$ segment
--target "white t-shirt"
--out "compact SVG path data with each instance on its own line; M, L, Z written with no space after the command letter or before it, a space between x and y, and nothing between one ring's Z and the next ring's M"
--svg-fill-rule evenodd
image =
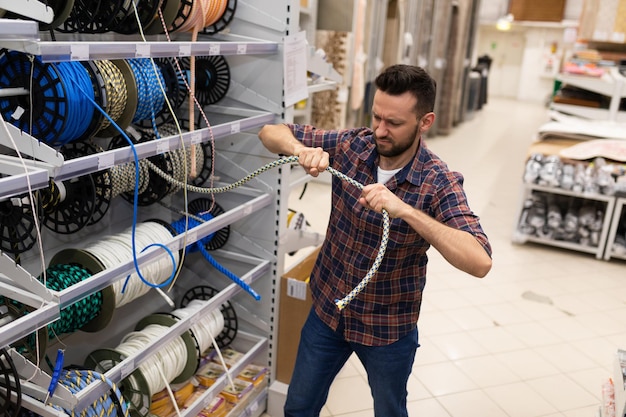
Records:
M378 167L377 171L378 183L380 183L384 184L398 172L402 169L400 168L392 170L385 170Z

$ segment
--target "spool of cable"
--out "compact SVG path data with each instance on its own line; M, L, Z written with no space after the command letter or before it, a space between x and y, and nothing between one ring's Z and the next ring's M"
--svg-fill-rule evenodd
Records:
M156 128L156 117L163 111L165 102L158 84L165 85L164 77L157 66L156 74L150 59L138 58L127 60L134 74L137 87L138 99L137 110L133 119L133 123L146 119L151 119L152 126Z
M64 181L56 182L51 180L48 188L39 190L39 204L43 213L42 223L50 230L60 234L73 234L83 229L91 220L94 213L96 202L96 190L94 182L90 175L84 175Z
M64 249L55 254L50 261L49 266L60 265L70 265L77 266L86 271L91 276L95 275L105 270L105 267L101 261L88 252L81 249L73 249ZM81 325L81 330L87 332L97 332L106 328L112 318L115 308L115 295L111 285L102 289L100 292L102 298L98 314L85 324Z
M222 5L220 9L220 13L217 17L213 22L209 23L203 28L201 32L207 34L214 34L220 32L226 28L230 23L234 17L236 10L237 4L237 0L222 0Z
M4 252L18 255L31 249L36 242L36 225L28 194L23 194L0 201L0 249Z
M157 175L152 175L146 170L143 159L140 163L140 177L147 173L147 184L138 195L138 206L148 206L160 201L171 192L172 187L167 180ZM172 175L174 170L173 163L168 152L147 158L150 162L166 173ZM142 143L146 141L154 140L154 136L152 132L148 133L145 131L127 128L128 137L135 143ZM126 139L119 135L112 138L109 144L109 149L113 149L128 146ZM134 200L133 187L127 192L122 193L122 197L131 203Z
M229 66L224 56L218 55L212 56L200 56L196 57L195 68L195 95L199 103L204 106L216 103L226 95L229 89L231 79Z
M186 353L188 359L185 365L178 375L170 382L175 383L181 383L186 381L194 375L198 368L200 363L201 354L207 350L211 343L209 333L215 337L222 331L223 325L223 319L219 310L217 310L201 318L185 332L180 336L185 345ZM198 306L193 306L186 309L179 309L169 313L158 313L147 316L138 323L134 330L140 331L150 325L157 325L165 327L170 327L174 325L180 320L193 313Z
M122 89L125 85L126 96L126 100L124 108L119 116L117 120L113 119L120 128L124 130L130 126L131 122L135 115L138 103L138 96L137 87L134 74L129 64L126 60L111 60L110 62L114 65L122 76L122 79L116 79L117 73L113 68L115 75L113 79L119 84L119 88ZM116 126L110 125L97 132L96 136L103 137L110 137L120 134L115 127Z
M92 225L98 223L107 213L114 195L113 193L114 185L114 178L109 168L104 170L98 171L89 174L93 182L94 190L93 211L90 219L88 220L87 225ZM64 156L66 160L69 160L84 156L96 154L98 151L95 146L88 142L76 141L66 145L61 148L61 152ZM90 205L89 200L84 205ZM87 198L87 196L79 196L81 198Z
M0 398L3 398L0 402L0 414L6 417L15 417L19 416L22 400L21 393L21 385L20 378L13 361L11 357L5 348L1 348L0 351Z
M132 230L128 229L126 231L102 239L87 246L83 251L92 255L107 269L133 261ZM162 257L156 261L143 266L140 269L142 276L150 280L152 284L164 284L174 275L176 270L180 267L179 262L180 257L179 252L171 252L169 256ZM136 247L138 252L150 247L156 242L164 242L170 240L173 234L170 228L157 221L148 221L136 225L135 236ZM150 287L143 282L135 271L125 280L118 280L112 284L113 292L115 296L115 308L118 308L140 297L148 292Z
M142 28L148 27L158 20L158 11L161 7L163 3L163 0L148 0L136 1L135 5L138 17ZM131 3L131 13L112 30L122 34L134 34L139 33L139 29L137 19L133 5Z
M222 330L219 334L214 336L219 347L222 348L230 346L235 339L238 329L238 322L236 312L229 300L221 305L220 311L223 321ZM206 301L211 299L218 294L218 291L213 287L206 285L199 285L201 286L196 286L187 291L183 296L180 303L180 308L185 308L195 301L194 300Z
M120 68L112 62L108 60L93 61L93 63L98 70L106 92L106 104L104 108L106 112L118 126L125 109L128 97L128 92L123 74ZM96 134L106 129L111 124L107 118L102 117L102 122L97 131Z
M161 34L165 33L165 29L170 28L177 16L179 8L181 7L181 0L164 0L163 4L161 8L161 13L163 20L159 19L155 19L153 23L143 29L145 35L150 35Z
M161 72L164 81L163 85L173 110L175 111L180 108L187 98L187 90L184 81L177 68L175 58L157 58L153 60ZM164 124L172 122L173 116L165 105L162 111L155 115L156 126L159 127ZM139 120L138 124L143 127L152 127L152 122L148 119L143 120Z
M61 310L59 318L48 325L50 340L59 337L64 334L70 334L85 327L99 315L102 307L103 298L102 291L93 293ZM90 272L83 268L77 265L63 264L51 264L46 270L46 279L45 286L50 289L57 291L61 291L90 278L92 276ZM38 279L42 280L41 275Z
M109 31L111 27L119 23L122 16L124 20L129 15L130 11L128 7L130 4L128 0L114 0L100 1L95 4L91 1L87 0L75 0L72 9L60 28L58 30L62 32L73 33L103 33Z
M140 366L121 382L122 389L133 410L143 417L148 417L152 395L164 389L166 385L174 380L185 368L190 360L187 355L187 346L181 337L176 337L156 353L144 361ZM100 372L104 373L124 360L142 350L150 343L161 337L168 331L168 327L153 324L149 324L141 330L132 332L124 337L120 345L113 349L99 349L90 353L86 359L85 366ZM196 358L190 358L195 362Z
M81 416L96 417L102 416L113 417L129 417L129 413L126 404L126 402L116 384L115 384L103 375L89 370L69 369L61 370L59 377L59 384L67 388L71 393L76 394L85 389L92 383L100 380L107 384L111 389L105 394L81 411ZM69 415L74 415L74 410L63 410ZM56 409L62 409L57 406Z
M29 57L22 53L5 51L0 54L0 88L29 86L30 95L4 97L0 98L0 112L4 118L22 130L51 145L62 145L73 140L86 138L94 133L93 128L100 121L99 117L95 117L93 106L86 100L80 90L84 91L92 99L102 104L103 94L92 77L89 65L85 66L78 62L64 62L56 64L42 63L39 57Z
M29 360L34 363L39 363L43 357L47 348L48 336L47 326L43 326L35 332L31 333L12 343L11 345L16 351ZM24 317L35 309L31 307L0 295L0 327L6 325Z

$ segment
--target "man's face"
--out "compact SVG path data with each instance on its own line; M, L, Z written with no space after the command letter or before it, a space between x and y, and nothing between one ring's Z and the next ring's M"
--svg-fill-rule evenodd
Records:
M415 110L416 101L415 97L408 92L398 96L389 95L378 90L374 97L372 111L372 127L376 145L379 155L390 158L398 157L408 152L412 155L415 153L420 132L419 129L419 120L416 115Z

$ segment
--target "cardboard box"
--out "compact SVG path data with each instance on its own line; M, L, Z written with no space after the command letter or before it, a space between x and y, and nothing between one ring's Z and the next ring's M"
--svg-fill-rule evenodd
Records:
M509 13L513 14L515 21L550 21L559 22L563 20L565 5L565 0L511 0L509 3Z
M292 268L281 277L280 290L277 351L276 372L276 380L289 385L300 339L300 332L310 310L312 303L308 279L320 250L320 246Z

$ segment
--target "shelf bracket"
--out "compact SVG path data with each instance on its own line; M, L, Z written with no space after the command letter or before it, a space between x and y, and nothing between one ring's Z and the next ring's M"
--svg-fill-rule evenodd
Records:
M0 8L17 14L23 16L32 18L45 23L51 23L54 18L53 9L41 2L36 0L22 0L18 1L12 0L0 0Z
M56 150L30 135L22 131L12 124L4 122L7 130L0 129L0 145L3 145L11 149L15 149L21 153L32 157L44 162L46 162L56 167L62 166L64 161L63 156Z
M33 303L34 300L28 300L29 297L20 296L20 288L38 296L46 302L53 302L56 298L52 292L22 267L14 262L7 254L0 252L0 282L9 282L17 287L12 295L16 300L34 307L40 307L42 302ZM1 279L5 275L7 280Z
M8 352L20 377L28 381L21 381L21 385L23 393L31 397L42 401L46 400L48 387L50 385L51 377L41 369L23 356L11 347ZM53 396L47 399L52 403L66 409L73 410L78 401L74 395L64 386L59 384L56 388Z

